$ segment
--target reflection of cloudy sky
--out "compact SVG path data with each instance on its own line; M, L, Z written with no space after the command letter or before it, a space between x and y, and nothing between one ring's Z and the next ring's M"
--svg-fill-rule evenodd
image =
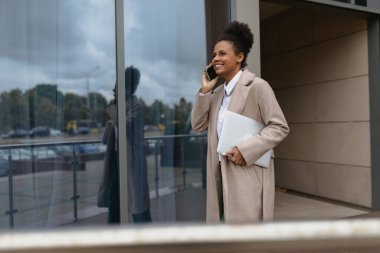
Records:
M170 0L160 1L144 0L134 1L130 0L125 2L126 24L126 57L125 61L127 66L132 64L141 70L142 77L140 86L137 92L144 100L151 101L157 98L172 102L177 102L180 96L193 100L196 88L199 86L201 73L206 60L204 20L203 4L204 0Z
M2 37L0 41L0 91L9 90L17 87L23 90L33 87L38 83L49 83L58 84L59 89L64 92L74 92L82 95L86 94L86 74L89 73L90 91L98 91L110 99L115 81L115 31L114 0L0 0L0 33ZM135 66L141 70L141 83L137 93L149 103L156 99L160 99L170 103L177 102L181 95L192 101L196 89L199 84L200 74L205 63L205 41L203 0L125 0L125 34L126 64ZM97 65L101 67L94 71Z

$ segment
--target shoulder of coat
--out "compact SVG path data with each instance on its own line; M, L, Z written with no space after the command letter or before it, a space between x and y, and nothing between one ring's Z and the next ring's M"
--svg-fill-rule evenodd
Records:
M260 87L264 86L269 86L268 82L263 79L259 77L255 74L251 72L247 69L245 69L242 74L241 79L242 84L246 86L253 84L253 86L257 86Z
M268 82L265 80L261 78L256 76L254 79L253 83L253 87L254 87L258 89L272 89Z

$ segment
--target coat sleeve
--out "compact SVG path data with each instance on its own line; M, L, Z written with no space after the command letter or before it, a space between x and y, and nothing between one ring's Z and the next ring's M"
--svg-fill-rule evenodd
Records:
M195 103L193 109L191 113L191 122L193 130L198 131L205 131L208 129L209 115L210 104L211 94L209 93L202 96L201 95L197 95Z
M290 130L283 113L276 99L274 92L267 82L260 80L257 86L257 90L256 94L261 117L266 126L261 132L238 145L237 148L239 149L246 161L247 165L252 165L265 153L279 144L288 134Z
M102 138L102 142L103 144L107 144L108 143L108 139L109 139L111 135L111 131L113 130L113 123L111 121L107 121L106 124L104 133Z

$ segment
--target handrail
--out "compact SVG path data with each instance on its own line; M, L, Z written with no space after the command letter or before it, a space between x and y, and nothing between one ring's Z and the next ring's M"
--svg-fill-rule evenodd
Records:
M241 252L311 252L363 252L373 253L378 251L380 244L380 219L350 219L350 220L290 222L228 225L224 224L214 225L165 224L165 226L150 225L140 226L93 228L59 231L54 230L33 232L20 232L0 235L0 252L48 252L52 251L67 252L157 252L173 253L178 252L211 253L222 252L226 253Z
M205 137L208 135L205 133L202 133L198 134L186 134L170 135L154 136L148 137L144 137L145 140L154 139L161 139L178 138L195 137Z
M90 140L72 141L52 142L36 142L17 144L8 144L0 145L0 150L5 150L17 148L32 147L44 147L62 145L68 145L87 144L97 143L101 142L100 138L99 140Z
M92 139L90 140L68 141L55 142L51 141L47 142L34 142L18 144L8 144L0 145L0 150L5 150L17 148L30 147L41 147L41 146L45 147L49 146L66 145L87 144L98 143L102 141L99 139ZM176 138L205 137L208 135L204 133L200 133L202 134L186 134L170 135L166 135L154 136L144 137L144 140L154 140L165 139Z

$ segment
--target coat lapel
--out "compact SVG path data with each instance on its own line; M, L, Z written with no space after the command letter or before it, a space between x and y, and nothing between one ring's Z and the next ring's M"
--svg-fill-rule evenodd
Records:
M213 92L212 96L217 96L213 99L215 99L215 101L213 105L214 110L210 116L211 124L212 128L210 132L213 134L213 140L210 144L213 150L216 150L217 148L217 138L218 140L217 133L217 128L216 130L217 123L217 119L219 111L220 106L221 106L224 95L224 87L225 86L221 85Z
M250 87L256 75L252 73L247 70L244 70L241 75L237 83L234 91L232 95L230 103L228 109L230 111L240 114L242 113L245 107L247 98L249 93Z
M213 95L216 96L216 104L215 108L217 108L211 116L212 119L215 126L216 126L217 118L219 111L219 107L220 109L223 100L224 94L224 85L221 85L215 90Z

